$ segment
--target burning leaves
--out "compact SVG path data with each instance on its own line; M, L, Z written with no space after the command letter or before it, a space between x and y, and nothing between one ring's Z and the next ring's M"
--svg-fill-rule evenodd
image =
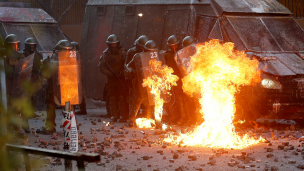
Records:
M219 148L243 148L249 145L258 143L258 141L246 135L242 137L238 136L232 123L235 111L235 95L239 90L239 86L249 85L260 81L260 72L257 70L258 66L258 61L249 59L244 52L241 52L234 50L234 43L228 43L222 44L217 40L212 40L204 44L198 44L196 54L191 57L190 66L188 69L188 75L183 78L183 89L185 93L191 96L195 95L201 97L198 99L201 106L200 112L205 122L196 127L193 132L179 135L179 137L172 137L165 140L167 141L184 142L184 144L193 146L194 145Z

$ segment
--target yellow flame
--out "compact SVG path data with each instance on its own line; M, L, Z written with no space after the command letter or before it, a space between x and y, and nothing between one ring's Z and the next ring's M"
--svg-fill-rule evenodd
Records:
M151 74L151 76L146 79L143 80L143 87L148 87L152 90L150 91L154 98L155 104L154 116L156 121L160 122L162 118L162 116L164 100L161 96L161 94L167 94L171 95L169 91L170 91L172 86L177 86L176 82L179 78L175 75L171 74L174 72L173 69L165 65L161 66L161 61L158 61L154 59L153 59L149 61L149 70Z
M166 130L168 127L166 124L162 124L162 130Z
M139 128L153 128L155 124L155 121L152 119L143 118L140 118L136 119L136 124L138 127Z
M197 53L191 57L189 74L183 78L183 88L184 92L191 96L198 95L202 98L198 99L201 106L200 113L204 119L203 123L195 128L193 132L182 134L177 137L170 136L164 141L175 142L177 143L182 142L186 145L193 146L200 146L218 148L244 148L250 145L258 143L259 141L246 135L241 137L235 132L235 128L232 122L234 118L235 108L235 94L239 91L239 87L243 85L249 85L260 81L260 71L258 71L258 61L249 59L244 52L234 50L234 43L228 43L222 44L217 40L212 40L203 44L197 44Z

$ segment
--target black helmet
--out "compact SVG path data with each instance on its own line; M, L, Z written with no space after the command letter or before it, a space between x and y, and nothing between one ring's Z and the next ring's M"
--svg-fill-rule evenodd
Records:
M106 43L108 44L119 43L120 41L118 37L119 36L114 35L116 34L111 34L107 39Z
M79 44L78 43L73 41L72 43L71 41L71 45L72 45L74 50L79 50Z
M36 49L37 43L35 39L31 37L30 37L26 39L25 42L25 50L30 53L33 53Z
M63 39L65 40L60 40L55 47L56 50L72 50L73 48L70 41Z
M172 35L168 38L167 43L168 46L176 45L180 43L179 39L174 35Z
M140 36L135 42L136 44L137 45L141 47L144 47L146 42L149 40L147 36L145 35Z
M157 51L158 50L158 46L156 44L153 40L150 40L146 42L144 48L145 51Z
M31 37L30 37L25 40L25 44L37 45L37 43L35 39Z
M191 36L186 36L183 40L182 45L183 43L183 47L184 47L188 46L195 42L195 39Z
M5 44L14 43L20 43L19 37L14 34L8 34L10 35L6 36L5 40Z
M9 49L13 49L14 51L18 51L20 46L20 42L19 37L14 34L8 34L10 35L6 36L5 40L5 44L4 42L6 48Z

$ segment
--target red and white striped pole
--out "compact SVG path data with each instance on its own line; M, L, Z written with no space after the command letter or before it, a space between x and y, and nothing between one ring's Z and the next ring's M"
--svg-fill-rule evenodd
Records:
M63 116L62 123L64 134L64 151L68 152L69 151L70 141L70 136L71 120L70 103L70 101L66 102L65 103L65 110L63 112ZM72 161L70 160L66 160L65 158L65 170L72 171Z
M70 142L69 151L72 153L78 152L78 134L77 129L76 118L75 114L73 110L71 110L71 114L70 127Z

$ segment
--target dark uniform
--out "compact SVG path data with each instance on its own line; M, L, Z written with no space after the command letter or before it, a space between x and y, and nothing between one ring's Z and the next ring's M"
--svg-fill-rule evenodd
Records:
M15 67L17 61L23 58L23 56L21 52L19 52L20 42L19 38L15 35L13 34L9 34L5 39L5 49L3 52L4 57L5 55L4 68L5 66L6 82L6 88L8 108L8 112L10 112L13 114L11 119L14 120L20 117L15 117L15 116L20 114L22 110L15 108L13 108L12 103L12 97L11 99L13 83ZM23 118L24 123L22 123L22 126L25 131L25 132L29 132L28 126L28 122L27 118ZM19 130L20 125L13 125L15 129L15 130ZM20 116L24 117L23 115ZM11 122L14 123L16 122Z
M196 123L201 117L199 116L201 116L199 112L200 106L198 99L196 98L185 95L184 94L184 98L186 109L188 115L188 119L186 123L184 122L183 124L187 125L191 125ZM197 41L196 40L196 39L191 36L187 36L183 39L182 44L183 48L189 46Z
M119 119L119 114L118 109L120 109L120 116L122 116L122 120L126 120L128 117L128 107L126 103L127 90L125 84L124 69L124 65L126 58L126 53L125 49L119 46L120 42L116 35L113 34L108 37L107 42L109 48L104 51L100 58L99 68L102 73L106 75L108 80L107 84L108 88L107 97L107 101L109 108L108 112L111 116L111 120L115 122Z
M147 41L148 41L148 37L144 35L141 35L135 42L135 47L130 48L127 53L127 57L125 63L125 70L127 69L126 67L128 63L132 60L135 54L139 53L144 51L144 46ZM127 98L129 102L129 110L131 110L131 108L134 102L133 96L134 90L132 83L132 77L131 75L127 75L128 72L125 72L126 82L127 87L128 85L129 91L128 98Z
M75 114L82 115L86 115L87 113L86 108L86 104L84 96L83 95L81 104L79 104L79 106L80 110L77 112L75 112ZM76 42L71 42L72 47L73 45L73 50L75 50L79 51L79 44Z
M73 48L71 44L68 40L60 40L57 44L51 57L46 58L43 62L40 71L41 75L41 79L47 79L46 97L47 111L47 115L46 124L42 131L43 134L50 134L56 131L55 126L56 126L55 121L56 115L55 110L57 105L56 105L54 97L54 78L53 78L57 72L57 69L56 64L53 60L53 56L58 56L58 51L65 50L70 50Z
M42 54L40 53L36 50L37 44L36 40L30 37L25 40L25 48L22 52L24 57L27 57L32 54L35 53L33 64L31 80L32 83L37 85L36 87L38 88L38 83L40 75L40 70L43 58ZM37 95L35 92L34 94L31 98L31 100L34 110L35 108L37 99ZM38 90L33 90L36 92L39 90L37 89Z
M136 54L127 66L127 72L132 76L133 94L133 98L132 96L133 102L130 112L130 124L131 126L135 125L135 120L141 105L143 103L144 99L141 95L137 76L136 72L135 59ZM155 42L151 40L150 40L146 42L144 51L158 51L158 48ZM153 117L153 112L154 106L146 106L147 110L147 116L146 116L148 119ZM158 128L160 126L159 124L161 123L157 123Z
M179 76L179 80L177 82L177 86L172 87L173 93L172 93L174 100L170 100L172 101L166 105L167 110L170 114L170 118L169 122L174 123L178 122L176 124L181 125L185 123L188 119L187 113L185 107L185 102L184 95L182 87L182 76L174 58L176 51L179 50L179 46L180 42L176 36L174 35L173 35L168 38L167 43L169 50L166 51L165 56L166 65L170 67L174 70L173 75ZM178 112L174 111L177 109ZM178 114L179 112L180 116Z
M6 56L5 61L5 67L6 79L7 95L10 96L11 94L11 89L12 87L14 74L15 66L18 60L23 58L23 57L22 53L19 52L20 42L19 38L15 35L13 34L9 34L5 39L5 46L4 55ZM9 100L8 101L9 103Z

